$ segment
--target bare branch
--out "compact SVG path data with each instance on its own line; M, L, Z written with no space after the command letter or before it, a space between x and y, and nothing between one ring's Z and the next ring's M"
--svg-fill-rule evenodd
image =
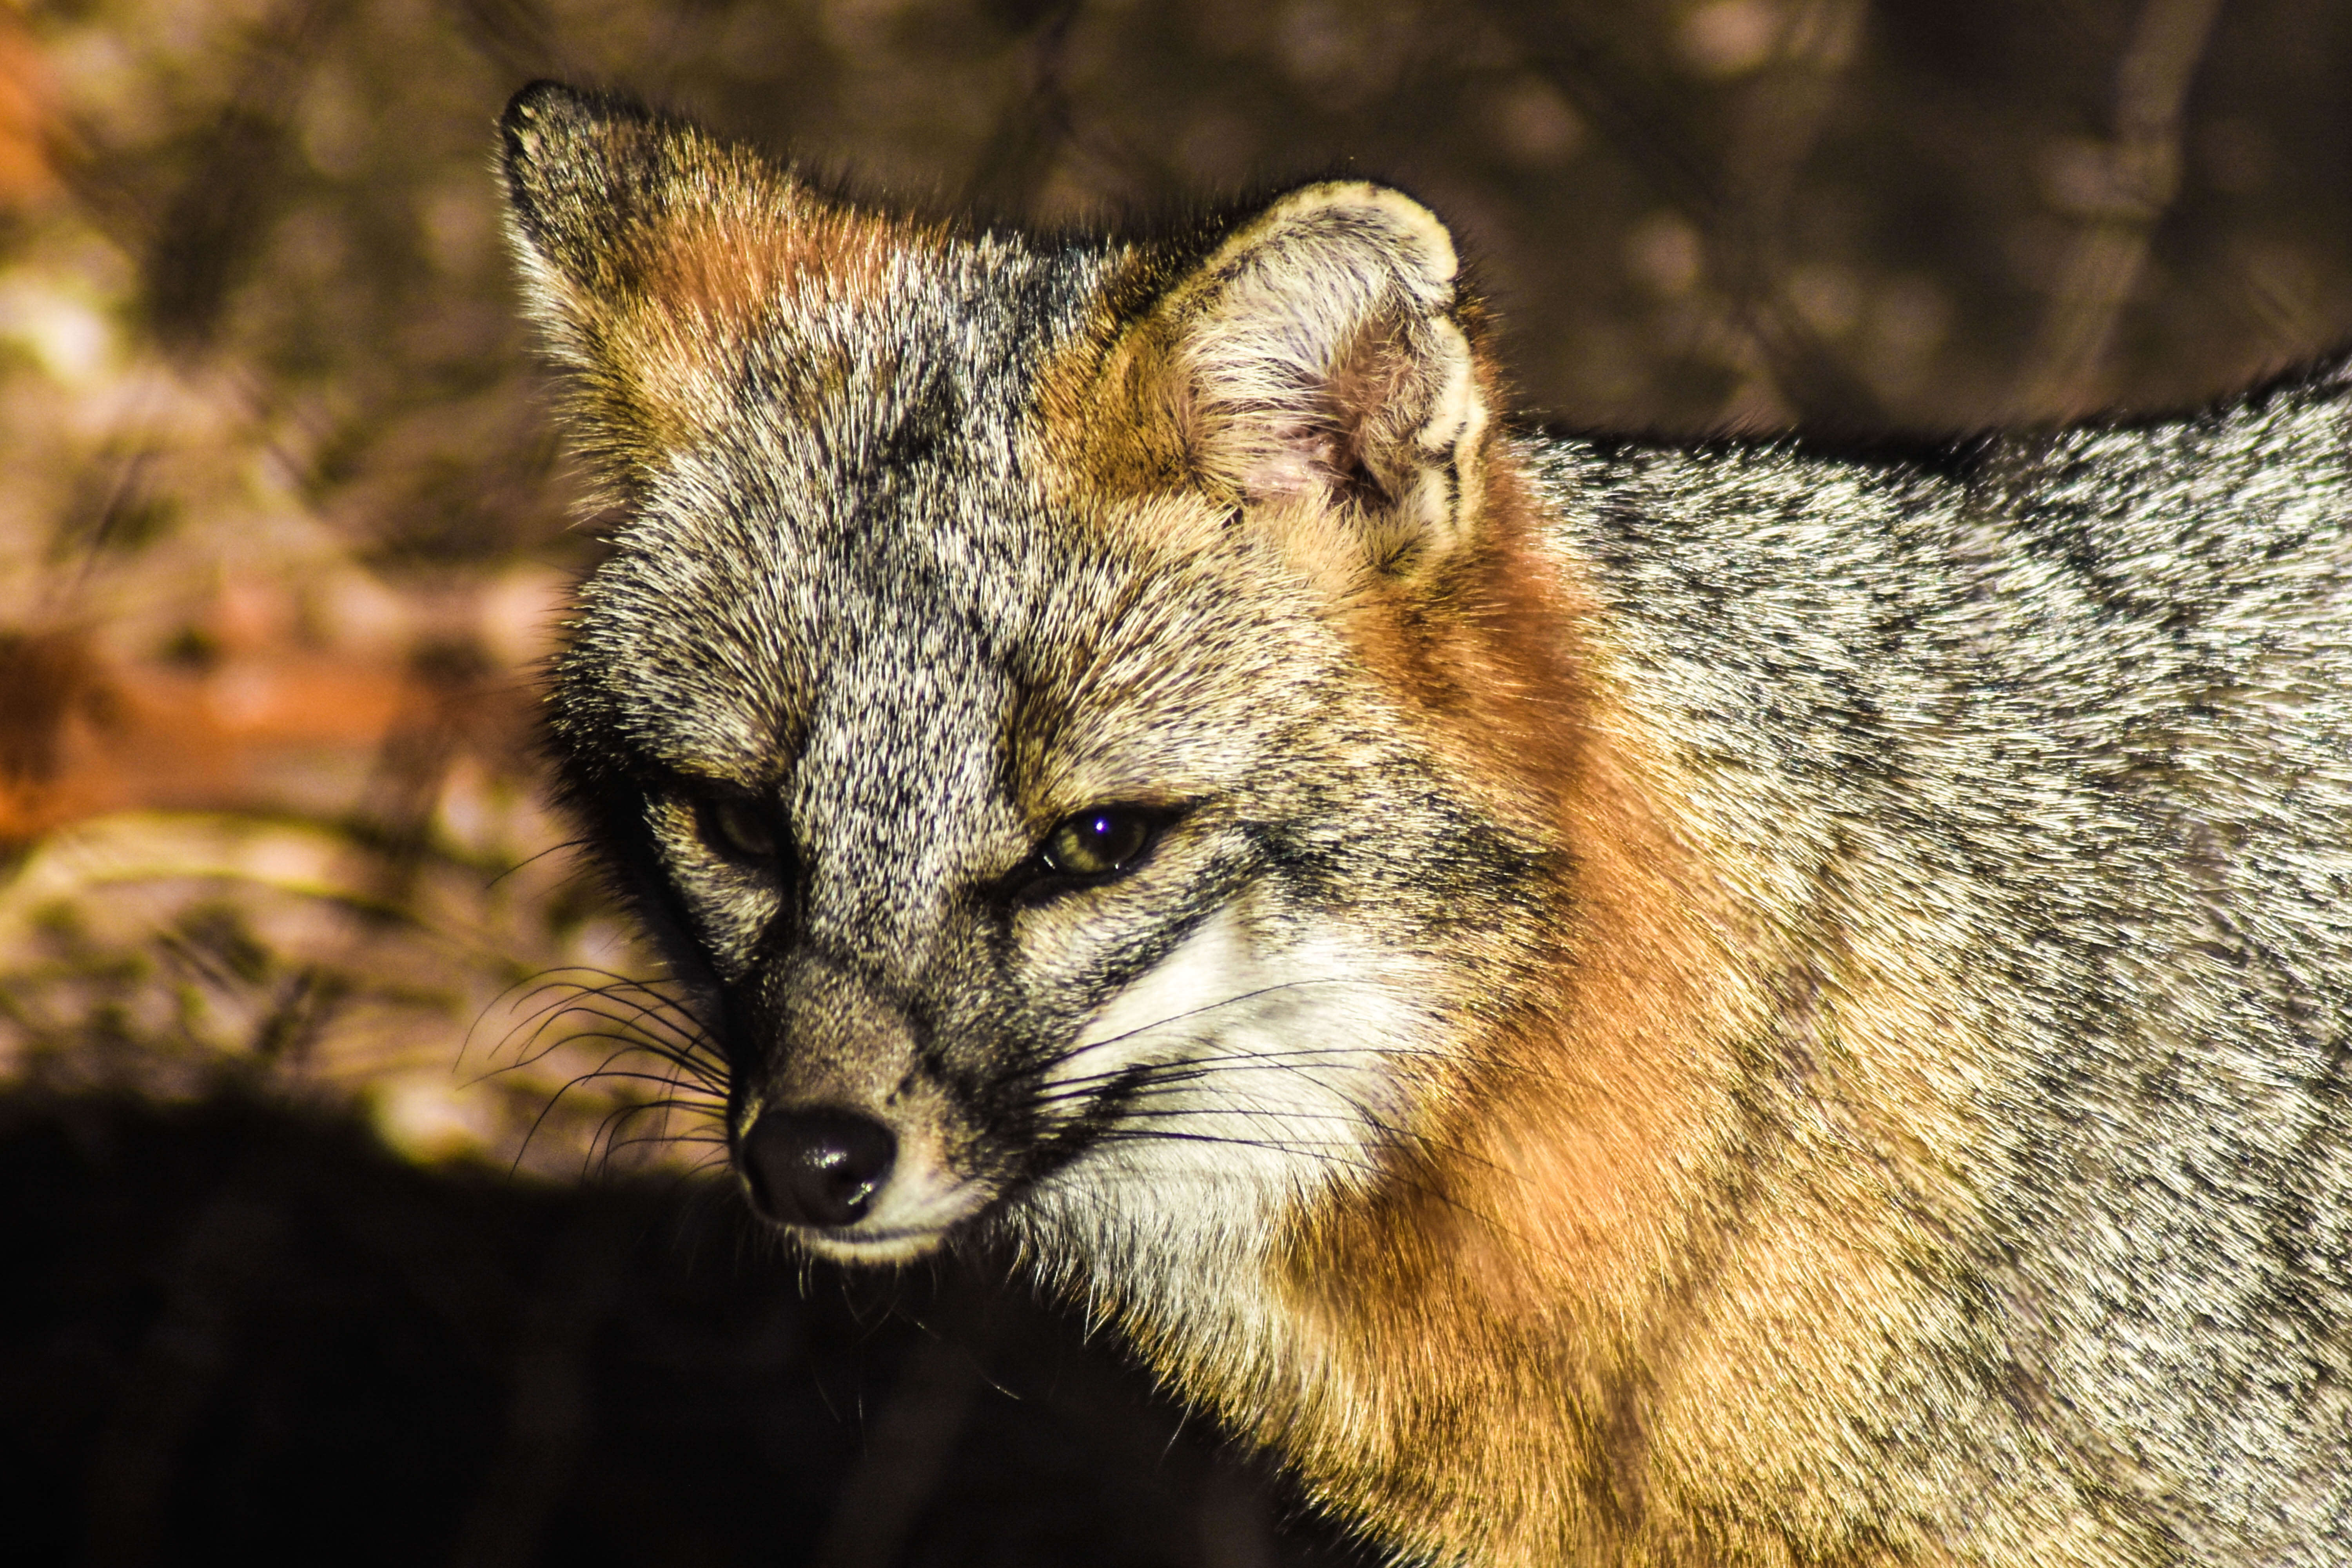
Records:
M2039 418L2079 413L2099 402L2099 381L2121 313L2141 277L2153 233L2179 192L2184 102L2221 10L2221 0L2147 0L2117 68L2115 132L2093 189L2084 193L2083 226L2053 291L2014 399L2019 414Z
M1809 16L1800 42L1819 42L1767 81L1752 120L1763 136L1758 152L1729 169L1717 169L1683 131L1672 105L1687 97L1687 89L1662 79L1569 6L1514 0L1483 0L1495 26L1522 48L1528 66L1544 75L1703 237L1710 270L1729 300L1738 325L1753 340L1782 396L1802 418L1860 426L1884 423L1876 395L1811 327L1783 289L1778 238L1785 197L1816 137L1857 18L1853 0L1821 0L1822 26Z

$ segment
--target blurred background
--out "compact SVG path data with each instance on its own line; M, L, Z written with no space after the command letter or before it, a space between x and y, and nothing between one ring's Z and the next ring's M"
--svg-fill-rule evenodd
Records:
M540 791L532 681L572 579L597 558L514 310L488 170L491 121L513 89L543 74L628 90L791 154L879 201L1053 226L1095 225L1339 171L1397 180L1453 221L1498 313L1525 406L1558 426L1680 434L1797 428L1923 433L2194 404L2333 348L2352 321L2352 6L2324 0L13 0L0 11L0 1187L11 1286L0 1306L0 1513L34 1561L131 1564L277 1551L355 1563L1265 1564L1358 1560L1253 1464L1155 1400L1131 1368L987 1267L859 1282L780 1258L706 1172L708 1121L632 1044L664 1028L629 982L658 974L572 858Z

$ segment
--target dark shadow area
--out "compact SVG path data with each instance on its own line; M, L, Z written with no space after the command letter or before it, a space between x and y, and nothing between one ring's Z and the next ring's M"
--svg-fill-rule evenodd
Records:
M1013 1289L954 1268L858 1280L788 1260L725 1190L671 1181L554 1190L484 1173L431 1173L397 1161L354 1125L231 1098L186 1106L20 1095L0 1105L0 1189L8 1192L0 1500L15 1562L105 1564L301 1561L343 1564L908 1564L1298 1565L1354 1560L1313 1529L1282 1522L1297 1510L1150 1393L1141 1377Z

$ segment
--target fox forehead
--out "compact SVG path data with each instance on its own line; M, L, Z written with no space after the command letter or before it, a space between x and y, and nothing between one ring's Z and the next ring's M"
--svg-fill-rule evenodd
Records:
M762 791L789 783L793 795L814 801L874 766L918 776L974 775L1024 798L1057 779L1078 790L1147 792L1152 772L1229 772L1252 732L1296 722L1301 703L1345 679L1335 638L1246 549L1226 561L1123 548L1119 536L1030 500L979 509L989 538L921 529L922 508L870 516L854 531L820 542L776 534L693 552L631 552L610 561L585 590L572 642L560 664L559 724L622 742L652 769ZM1014 533L1038 540L1015 559L1003 556Z
M592 711L648 760L751 784L793 750L823 688L856 683L861 665L892 668L944 720L975 708L1035 633L1043 608L1097 584L1064 555L1083 542L1043 493L1023 451L1037 364L1076 328L1092 267L1082 253L1043 259L1007 241L898 252L856 299L835 296L731 328L700 357L726 393L730 416L666 453L608 560L583 587L572 653L563 660L564 697Z
M618 731L659 775L723 780L772 803L787 825L796 860L795 916L803 938L916 987L958 930L960 900L1014 868L1058 816L1097 804L1216 805L1211 818L1279 816L1316 792L1313 745L1297 742L1345 710L1345 668L1328 630L1268 584L1245 548L1228 559L1121 548L1145 528L1108 529L1071 518L1003 482L1002 472L951 495L880 487L857 513L832 531L762 529L760 540L694 553L628 550L593 584L563 674L603 686L596 701L562 703L557 724L578 749Z
M699 357L728 390L730 416L665 453L607 560L583 587L572 640L558 667L559 729L624 745L652 766L764 790L795 772L809 805L880 766L919 776L1097 774L1100 787L1139 787L1113 757L1146 735L1165 753L1234 749L1231 716L1208 717L1244 690L1263 700L1278 669L1331 668L1334 648L1274 550L1218 525L1215 507L1199 494L1096 495L1060 454L1066 415L1041 405L1057 360L1084 356L1103 327L1103 292L1123 258L1100 247L1038 252L1016 238L983 237L896 250L856 293L806 296L710 329L726 339Z
M1019 439L971 441L968 426L881 470L825 484L808 470L688 457L583 591L572 638L558 667L557 729L575 743L621 744L643 770L775 793L803 832L831 836L861 817L868 833L919 816L1029 833L1046 817L1104 799L1162 797L1237 776L1319 691L1327 705L1345 670L1336 638L1268 553L1240 539L1217 551L1159 547L1198 528L1160 526L1149 506L1095 515L1066 489L1047 494L1024 469Z

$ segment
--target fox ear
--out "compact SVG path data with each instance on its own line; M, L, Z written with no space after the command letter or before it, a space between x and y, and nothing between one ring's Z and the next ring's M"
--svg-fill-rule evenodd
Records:
M532 291L529 304L546 328L562 332L600 297L625 290L635 282L632 255L668 215L678 167L691 160L693 134L686 127L668 125L640 105L541 79L518 91L501 116L499 169L506 191L510 237Z
M892 247L905 242L905 226L824 198L767 159L628 102L541 80L519 91L502 116L500 161L511 241L522 276L527 310L571 385L573 436L593 464L626 491L668 453L726 428L748 358L775 352L780 329L838 299L869 295Z
M1297 506L1347 521L1357 543L1375 563L1392 568L1444 557L1474 529L1479 497L1477 464L1487 413L1475 354L1462 324L1455 249L1446 228L1426 209L1397 191L1360 182L1310 185L1284 197L1230 237L1162 302L1178 424L1192 470L1250 509Z

